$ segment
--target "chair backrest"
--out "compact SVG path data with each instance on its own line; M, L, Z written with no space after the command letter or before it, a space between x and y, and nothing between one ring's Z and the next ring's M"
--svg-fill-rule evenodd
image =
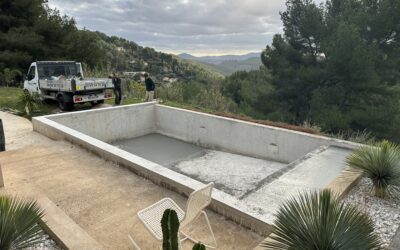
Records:
M186 208L185 215L180 225L181 228L189 224L199 216L203 209L207 207L211 202L212 199L211 196L214 185L214 184L215 183L211 182L210 183L203 187L203 188L193 191L190 195L187 202Z

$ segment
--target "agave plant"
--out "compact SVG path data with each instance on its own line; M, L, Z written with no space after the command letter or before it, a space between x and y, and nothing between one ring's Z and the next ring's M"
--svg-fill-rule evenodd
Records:
M362 250L373 249L379 249L380 245L378 238L373 232L373 223L366 215L360 212L354 207L346 205L339 201L338 198L334 197L330 190L322 190L324 191L306 193L292 198L283 204L278 211L276 216L274 233L270 236L271 240L262 244L268 249L298 249L317 250L324 249L337 250L358 249Z
M0 196L0 249L20 249L29 247L42 241L41 239L42 229L38 224L43 216L43 212L35 201L25 201L14 197Z
M400 193L400 147L386 140L372 145L363 146L355 150L347 159L347 164L354 169L361 170L367 178L371 180L377 197L383 198L388 195L395 195Z

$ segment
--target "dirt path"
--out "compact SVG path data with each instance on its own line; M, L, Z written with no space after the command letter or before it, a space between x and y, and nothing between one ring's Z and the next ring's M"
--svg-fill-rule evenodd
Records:
M45 145L52 142L51 140L37 133L32 131L32 125L29 120L19 116L14 115L4 112L0 111L0 119L2 119L4 129L5 133L6 145L6 150L11 150L21 148L28 146L37 145Z

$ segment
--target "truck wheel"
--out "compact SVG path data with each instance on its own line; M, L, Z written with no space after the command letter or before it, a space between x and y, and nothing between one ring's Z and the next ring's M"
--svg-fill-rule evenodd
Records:
M64 95L60 94L62 95L58 95L57 100L59 109L63 111L69 111L73 109L74 105L72 101L69 99L72 99L67 97L69 96Z
M46 104L53 104L54 102L54 100L50 99L44 98L42 102Z

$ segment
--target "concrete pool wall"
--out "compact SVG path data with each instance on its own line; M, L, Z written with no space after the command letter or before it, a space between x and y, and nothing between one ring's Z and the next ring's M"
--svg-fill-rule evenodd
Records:
M84 111L60 114L45 116L51 120L80 132L102 141L109 142L122 139L135 137L148 134L153 133L157 130L156 125L155 108L157 107L152 103L146 103L133 106L121 106L117 108L106 108L89 111Z
M285 163L289 163L296 160L321 146L336 146L348 148L354 148L356 144L346 141L269 126L208 114L161 105L153 102L118 107L45 116L46 118L102 141L107 142L136 137L152 133L158 133L190 143L207 148L245 155L258 158L268 159Z
M352 148L356 145L351 142L284 129L247 122L229 118L192 111L161 105L157 105L156 110L157 132L168 136L208 148L226 151L245 155L258 158L263 158L286 163L289 163L322 146L336 146Z
M54 139L66 140L84 147L106 159L113 161L130 169L137 174L151 180L156 183L186 196L203 185L200 181L196 180L109 144L115 141L123 139L137 137L153 133L158 133L164 135L203 147L259 158L268 159L285 163L293 162L322 146L335 146L350 149L358 145L350 142L283 129L192 111L169 107L152 102L148 103L52 115L33 118L32 122L34 130ZM213 193L213 200L210 206L213 210L233 220L262 234L268 234L271 228L271 220L259 214L245 202L216 189Z

